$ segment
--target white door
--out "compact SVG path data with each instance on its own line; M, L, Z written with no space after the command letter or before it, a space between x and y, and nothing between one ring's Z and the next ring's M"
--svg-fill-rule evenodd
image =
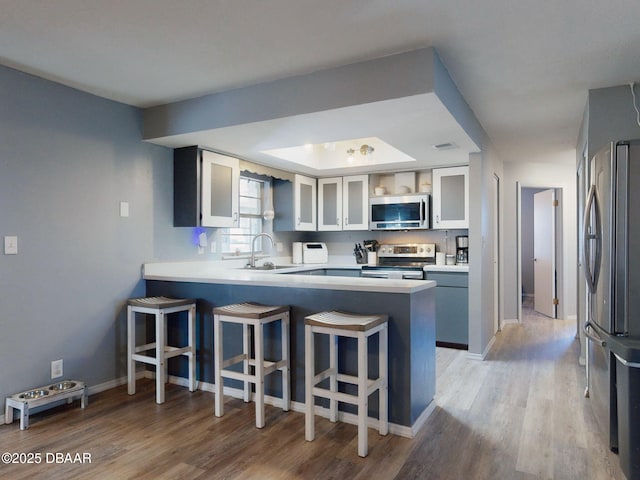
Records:
M556 297L555 262L555 190L551 189L534 194L534 309L538 312L552 318L556 318L556 305L554 301Z
M494 205L493 218L493 265L494 287L493 303L494 313L494 333L500 331L501 327L500 322L500 266L499 262L500 252L500 194L500 178L494 174L494 180L493 185L494 189L493 196Z

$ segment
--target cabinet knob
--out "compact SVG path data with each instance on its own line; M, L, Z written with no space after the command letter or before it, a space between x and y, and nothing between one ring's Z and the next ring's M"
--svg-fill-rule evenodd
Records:
M336 225L339 226L340 224L340 219L338 218L336 218Z
M346 227L347 224L348 226L348 217L345 217L344 223Z

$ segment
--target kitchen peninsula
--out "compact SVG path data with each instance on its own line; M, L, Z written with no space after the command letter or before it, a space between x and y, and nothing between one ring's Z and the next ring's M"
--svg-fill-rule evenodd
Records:
M219 262L145 263L143 276L148 296L162 295L197 299L197 330L198 380L214 384L213 327L212 309L217 306L250 301L266 304L291 305L291 368L292 402L304 404L304 316L324 310L339 310L367 314L383 313L389 315L389 418L392 433L408 436L413 436L431 410L435 389L435 282L426 280L398 280L310 274L312 270L324 269L325 273L358 269L331 264L298 266L268 271L257 271L231 267L221 267ZM350 374L357 364L355 343L349 343L351 339L345 339L339 360L341 366ZM267 342L265 348L268 356L271 348L277 357L279 325L266 330ZM225 338L225 351L241 350L241 335L227 334ZM266 393L279 397L280 380L276 378L265 383ZM328 346L319 342L315 349L320 362L328 361ZM369 405L370 416L377 417L378 403L377 394L372 394ZM369 366L372 376L377 374L377 355L370 353ZM377 338L372 338L370 351L377 352ZM169 331L169 335L179 336L187 333ZM227 386L237 386L230 382Z

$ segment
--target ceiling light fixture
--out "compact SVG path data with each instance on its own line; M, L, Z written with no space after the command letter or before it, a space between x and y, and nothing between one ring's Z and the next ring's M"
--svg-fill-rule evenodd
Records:
M363 144L358 150L362 156L372 155L375 149L371 146L366 144ZM354 155L357 151L352 148L350 148L346 150L347 156L347 160L351 163L352 163L354 159Z
M362 156L370 155L374 152L374 148L368 145L364 144L360 147L360 152Z
M350 148L346 151L347 155L347 160L350 164L351 163L354 161L354 156L355 150L351 148Z

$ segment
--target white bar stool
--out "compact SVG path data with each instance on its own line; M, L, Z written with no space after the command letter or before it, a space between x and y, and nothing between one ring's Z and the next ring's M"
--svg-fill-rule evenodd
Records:
M360 315L334 311L312 314L305 319L305 437L308 442L315 439L315 423L314 419L315 397L330 399L330 421L337 422L338 401L358 406L358 456L365 457L368 453L367 423L368 419L368 396L378 389L379 393L379 433L385 436L388 432L388 315ZM357 376L342 374L338 372L338 340L339 336L357 338L358 344L358 363ZM315 375L314 333L329 335L330 355L329 368ZM368 337L379 332L379 375L377 379L368 379ZM357 395L338 392L338 382L357 385ZM330 379L329 389L315 386L326 378Z
M160 404L164 403L165 397L164 385L167 375L167 359L181 355L187 356L189 361L188 368L189 391L194 392L196 388L195 361L196 361L195 322L196 302L191 299L174 299L161 296L155 297L128 299L127 329L128 333L128 395L135 395L136 387L135 361L156 366L156 403ZM188 337L186 346L180 347L167 345L167 330L166 315L184 311L188 311ZM140 345L136 345L136 313L150 314L155 315L155 342ZM155 351L155 356L151 355L151 351Z
M224 415L223 398L223 378L229 378L244 381L244 401L248 402L250 398L250 383L255 384L256 420L256 428L263 428L265 424L264 399L264 380L265 376L277 370L282 371L282 394L283 410L288 411L290 407L290 387L289 372L290 368L289 353L289 306L267 306L254 303L240 303L214 308L215 378L215 416L220 417ZM243 324L243 353L228 359L224 361L222 325L225 322ZM264 356L264 325L281 320L281 361L265 361ZM255 357L251 358L250 341L250 325L254 330L254 349ZM243 372L232 371L226 368L243 361ZM250 366L254 366L254 374L250 370Z

